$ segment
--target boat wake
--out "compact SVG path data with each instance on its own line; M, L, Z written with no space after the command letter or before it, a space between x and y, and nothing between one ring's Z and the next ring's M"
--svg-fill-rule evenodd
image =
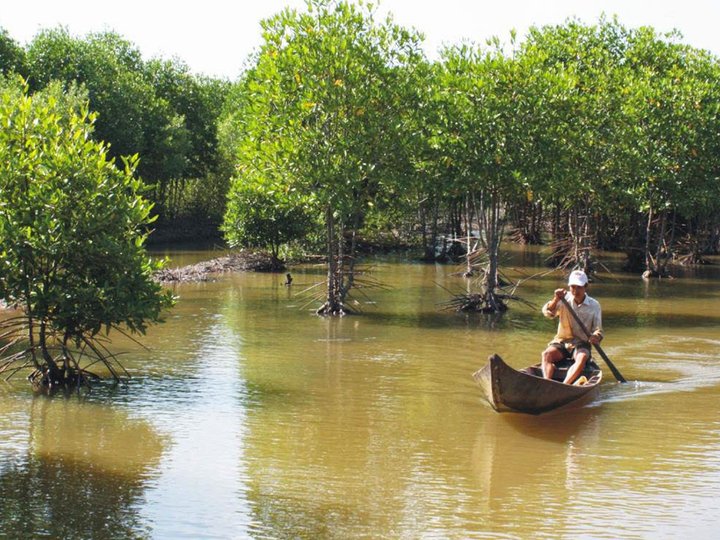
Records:
M611 359L631 358L634 372L629 375L624 372L631 371L620 362L613 361L628 379L627 384L605 385L600 398L596 404L634 399L650 395L691 392L701 389L720 385L720 364L717 359L720 355L720 340L697 338L685 338L674 336L664 336L645 343L636 343L631 346L615 348L610 356ZM607 373L605 381L612 381L611 374Z

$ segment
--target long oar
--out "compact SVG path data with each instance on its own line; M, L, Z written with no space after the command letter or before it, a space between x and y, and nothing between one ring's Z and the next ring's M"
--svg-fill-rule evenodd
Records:
M593 344L597 351L608 366L618 382L623 383L627 382L618 370L609 359L599 344L595 343ZM564 305L589 339L591 334L575 312L564 297L560 298Z

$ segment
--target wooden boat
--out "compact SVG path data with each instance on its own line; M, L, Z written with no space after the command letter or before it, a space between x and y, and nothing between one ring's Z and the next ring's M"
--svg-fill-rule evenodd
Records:
M562 383L571 362L557 364L553 379L543 379L540 363L518 371L507 365L498 354L489 356L487 365L474 373L473 377L480 386L485 398L497 412L519 412L533 414L539 414L572 404L577 405L584 404L598 396L603 371L590 360L582 374L588 379L584 385L570 385Z

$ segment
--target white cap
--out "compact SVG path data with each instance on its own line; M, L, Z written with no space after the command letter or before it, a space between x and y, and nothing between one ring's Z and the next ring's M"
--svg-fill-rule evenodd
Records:
M584 271L580 270L573 270L570 274L568 281L568 286L580 286L585 287L588 282L587 276Z

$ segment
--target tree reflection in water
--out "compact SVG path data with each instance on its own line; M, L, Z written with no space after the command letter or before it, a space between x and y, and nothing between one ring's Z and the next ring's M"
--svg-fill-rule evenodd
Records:
M0 464L0 528L3 538L150 538L150 524L144 523L140 513L148 483L162 453L163 441L146 422L129 418L118 410L113 411L73 399L39 397L28 402L30 422L21 428L27 431L22 452L14 451L11 458L4 450ZM7 434L8 426L4 424L2 431ZM21 439L16 431L13 440Z

